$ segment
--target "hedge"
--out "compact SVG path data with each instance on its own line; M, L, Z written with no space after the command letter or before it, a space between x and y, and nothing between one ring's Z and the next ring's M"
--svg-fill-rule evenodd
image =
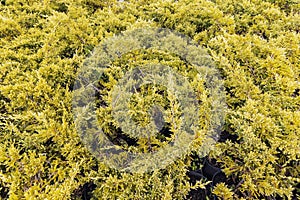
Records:
M217 0L144 1L60 0L56 1L18 0L0 0L0 198L5 199L196 199L202 198L229 199L296 199L300 197L300 94L300 3L296 0L255 0L251 1ZM89 150L81 139L75 124L72 105L75 81L84 63L101 43L115 35L139 28L163 28L172 30L191 38L193 42L202 46L209 54L223 78L227 107L225 121L219 140L211 152L204 158L200 156L201 141L197 142L189 152L164 168L145 173L135 173L118 170L100 161ZM190 66L179 57L168 52L144 50L128 53L113 62L108 73L113 78L102 82L96 87L104 88L99 94L100 98L110 93L110 87L118 81L118 77L123 76L122 71L141 64L158 63L179 68L185 76L189 76L191 83L205 90L205 85L192 74L184 74ZM115 141L120 137L113 126L106 121L110 106L102 108L101 104L110 104L109 97L99 104L98 115ZM166 107L171 97L165 93L157 97L146 85L135 99L145 98L149 94ZM224 174L224 178L217 182L203 173L203 169L210 164ZM159 143L158 148L168 140L169 135L162 135L159 140L153 137L151 143ZM149 151L146 141L134 141L138 146L137 151ZM200 178L191 177L191 172L197 172ZM137 112L134 116L146 119L142 114ZM205 121L200 121L205 133ZM136 100L135 105L143 106ZM157 87L161 92L166 90Z

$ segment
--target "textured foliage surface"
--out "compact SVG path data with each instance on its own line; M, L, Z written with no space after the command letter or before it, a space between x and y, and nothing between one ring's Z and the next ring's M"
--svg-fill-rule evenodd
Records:
M251 1L219 0L210 1L182 0L176 1L166 0L110 1L94 0L25 0L0 0L0 198L9 199L185 199L191 189L204 188L207 183L204 179L195 185L190 183L186 170L195 168L192 154L197 154L197 149L184 157L176 160L165 169L143 174L134 174L117 171L100 162L85 148L76 132L72 112L72 90L75 78L84 60L102 40L124 31L147 27L161 27L175 30L190 37L196 42L206 48L223 76L228 108L223 134L230 135L229 139L217 143L216 147L207 158L214 161L226 173L227 181L209 189L213 195L221 199L252 199L299 198L300 168L300 8L298 0L255 0ZM159 62L182 67L181 60L166 53L160 52L145 53L134 52L117 60L111 68L124 67L132 66L149 62ZM111 81L104 83L104 93L109 91L118 74L112 70ZM144 107L137 99L144 98L143 92L135 96L136 106ZM146 141L140 140L139 145L146 150ZM105 116L106 109L99 109L99 116ZM168 103L158 97L155 99L163 105ZM144 87L144 93L152 93Z

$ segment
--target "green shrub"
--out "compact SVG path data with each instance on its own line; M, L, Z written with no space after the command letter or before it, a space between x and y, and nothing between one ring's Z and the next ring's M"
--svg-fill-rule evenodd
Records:
M186 173L194 164L192 153L177 159L164 169L158 170L144 174L121 172L97 160L83 144L76 130L72 110L73 84L84 61L91 53L96 46L107 38L126 30L149 27L160 27L172 29L188 36L207 49L224 79L228 109L223 132L237 137L236 141L219 142L207 158L216 161L226 174L230 182L217 184L212 193L220 198L267 199L284 198L299 198L300 112L300 53L299 46L300 8L297 0L281 1L266 1L260 0L250 1L194 1L190 0L174 1L110 1L82 0L37 1L31 0L23 1L1 0L0 6L0 195L4 199L78 199L89 196L93 199L184 199L192 188L204 188L208 181L203 180L195 185L191 184ZM159 62L174 67L183 65L184 61L168 52L146 52L138 51L126 55L115 61L111 67L112 81L116 81L114 76L123 75L114 73L117 67L133 67L139 64ZM102 93L108 93L112 83L108 82ZM99 118L105 114L105 109L99 109ZM140 141L140 151L146 146L144 141ZM126 65L134 54L136 61ZM164 95L161 100L163 105L168 104ZM191 82L199 84L191 75ZM152 93L145 86L144 93ZM201 145L194 146L195 153Z

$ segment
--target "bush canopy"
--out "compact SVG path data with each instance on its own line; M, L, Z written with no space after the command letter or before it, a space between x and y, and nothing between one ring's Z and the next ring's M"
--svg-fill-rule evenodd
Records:
M0 198L5 199L185 199L295 199L300 198L300 45L300 5L298 0L240 0L177 0L126 0L122 1L106 0L0 0ZM96 111L101 127L113 143L133 152L149 152L158 150L171 143L179 129L175 125L182 122L181 112L193 112L190 107L184 108L178 99L164 86L152 84L144 85L130 97L128 116L136 123L149 123L150 116L147 110L163 108L166 124L159 134L136 138L138 133L132 123L127 121L124 130L133 131L126 135L121 132L115 119L120 113L112 110L113 89L127 72L138 66L169 66L187 79L196 95L199 114L196 125L202 127L196 135L189 150L161 169L157 169L144 173L121 171L98 159L85 144L78 132L74 119L74 89L79 72L105 40L124 32L152 28L160 28L172 30L188 37L207 52L222 78L226 100L226 113L219 139L212 150L203 159L203 138L209 130L215 112L208 112L214 100L208 93L208 86L205 81L185 59L166 50L145 48L129 51L111 62L96 85ZM223 171L225 178L217 182L201 171L206 166ZM195 171L202 177L195 180L189 175ZM110 45L111 51L117 50L119 46ZM89 127L84 121L89 119L83 117L82 126ZM173 158L172 152L168 152L167 156ZM187 88L182 81L183 92Z

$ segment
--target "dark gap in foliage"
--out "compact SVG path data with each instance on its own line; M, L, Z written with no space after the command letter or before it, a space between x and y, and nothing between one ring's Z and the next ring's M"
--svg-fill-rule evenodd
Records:
M71 199L73 200L77 199L88 200L92 199L93 195L92 194L95 189L96 189L97 185L91 181L91 182L86 183L83 185L82 185L71 194Z
M199 169L192 170L190 169L187 173L189 180L192 185L196 183L197 181L201 180L212 181L211 184L206 185L205 189L198 188L200 189L192 189L189 193L186 199L195 200L201 199L205 199L207 197L211 198L215 198L215 196L211 192L214 186L222 182L227 182L227 178L225 174L218 165L215 161L209 161L208 157L200 158L195 152L192 156L193 160L196 160L196 164L198 164Z
M53 9L58 12L67 13L68 11L68 6L64 3L60 3L53 1L54 5L54 8Z
M72 58L73 58L76 53L76 49L72 48L69 46L66 47L66 48L62 50L59 54L61 58L61 59Z
M219 183L224 182L226 182L226 178L225 173L220 169L222 168L217 167L217 164L213 164L211 163L206 159L205 158L204 165L202 168L202 172L203 174L207 179L212 181L212 185L214 186Z
M292 95L292 97L298 97L300 93L300 89L298 88L296 89L295 90Z
M54 144L53 138L55 137L53 136L49 138L42 144L45 146L49 146Z
M67 161L67 158L61 154L61 152L57 150L55 150L59 148L55 148L56 144L53 140L54 138L54 136L52 136L49 138L43 143L42 144L45 148L45 152L47 152L47 154L52 155L56 155L52 157L54 157L60 159L62 161Z
M249 29L253 26L253 22L249 21L249 22L242 24L244 23L241 23L235 27L235 31L237 35L246 35L249 31ZM240 20L240 16L239 18L236 18L235 21L239 21ZM239 23L235 23L238 24L239 24Z
M236 142L239 143L238 138L239 137L235 134L230 134L232 133L226 130L225 130L221 132L219 138L218 142L226 142L228 140L232 142Z
M67 83L66 87L68 90L69 91L73 91L74 90L75 80L72 80L68 85ZM64 87L64 86L63 85L63 87Z
M24 20L19 22L19 23L21 26L26 28L27 29L34 28L39 21L38 20L35 16L33 16L29 18L23 19Z
M171 131L169 127L171 126L169 125L171 124L167 123L166 124L159 132L159 134L157 134L156 138L159 139L164 142L168 140L166 139L171 137L173 133Z
M96 107L98 108L102 107L106 107L109 105L103 100L102 96L101 92L100 94L101 88L104 86L97 86L96 88L98 89L95 94L96 100L97 98L96 103Z
M11 102L11 100L2 95L0 91L0 102L3 101L1 102L6 102L7 103ZM7 113L7 110L4 103L0 103L0 113Z
M113 144L117 145L122 146L123 142L125 141L128 146L137 146L138 144L137 145L138 140L131 137L123 133L123 131L119 128L115 127L113 124L109 124L110 129L113 134L109 134L105 133L106 135L110 140Z
M18 45L11 49L14 50L12 51L19 52L17 51L25 48L25 49L27 48L33 50L32 52L36 52L43 46L43 42L37 42L31 41L33 42L27 42L23 44ZM24 57L23 57L20 63L26 62L30 62L28 58ZM15 60L18 61L20 60Z
M293 177L293 174L297 174L295 173L299 174L300 168L299 170L300 162L300 161L292 160L290 161L286 164L287 168L287 169L285 173L286 176L290 176Z
M96 1L98 0L94 1L92 0L89 0L85 1L85 3L90 10L92 14L96 12L98 10L102 10L104 6L102 1Z
M104 133L109 139L113 144L120 146L124 146L124 142L127 144L125 145L137 147L139 145L138 143L138 139L134 138L131 137L126 134L119 128L118 128L111 124L107 125L110 127L111 134L105 133ZM158 139L163 142L167 141L167 138L170 138L173 133L170 130L169 126L167 125L162 128L156 136L156 139ZM149 148L155 147L158 145L152 144L150 144Z
M211 196L211 193L209 189L210 188L204 189L198 188L200 189L194 189L190 190L186 198L184 199L189 200L199 200L206 199L206 198ZM196 181L203 179L202 175L198 174L200 173L191 172L189 173L190 181L193 185L194 183L195 185Z
M5 173L9 170L7 170L7 166L3 164L0 165L0 170L4 173Z
M295 189L294 188L292 195L293 193L292 200L299 200L300 192L300 183L299 183L294 187Z
M269 149L270 148L272 147L271 141L270 143L270 140L266 139L263 139L263 141Z
M9 197L9 188L6 187L1 184L0 185L0 195L1 199L8 199Z
M212 184L207 185L205 189L192 189L189 193L186 199L194 200L205 199L208 197L211 199L215 199L217 197L211 193L213 186L219 183L223 182L230 186L234 185L239 186L242 182L242 180L236 179L234 176L226 177L225 173L221 169L221 165L214 160L209 160L208 157L201 158L194 152L191 156L194 169L189 168L188 175L190 179L190 183L193 184L200 180L205 180L212 181ZM239 143L238 136L229 132L233 132L230 131L225 130L221 132L218 142L224 142L228 141L235 142Z
M198 23L192 22L192 24L196 24L196 28L195 33L199 33L206 30L209 30L210 28L213 24L207 19L206 22L204 19L197 22Z

